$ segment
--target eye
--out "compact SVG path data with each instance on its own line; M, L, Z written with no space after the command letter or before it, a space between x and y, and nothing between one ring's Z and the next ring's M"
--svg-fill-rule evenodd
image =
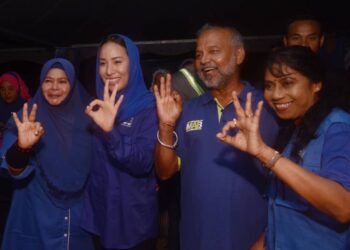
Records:
M274 87L272 83L268 81L265 81L264 84L264 89L265 91L269 91L273 89L273 87Z
M106 63L104 61L100 61L99 64L100 66L104 66Z
M209 52L212 54L218 54L220 52L219 49L211 49Z
M68 80L64 79L63 79L58 82L61 84L68 84Z
M119 64L123 62L120 60L114 60L113 63L115 64Z
M286 78L282 79L281 83L284 88L288 88L292 86L294 83L295 82L294 79L290 78Z
M310 40L314 41L318 39L318 36L314 35L315 36L310 36L309 39Z

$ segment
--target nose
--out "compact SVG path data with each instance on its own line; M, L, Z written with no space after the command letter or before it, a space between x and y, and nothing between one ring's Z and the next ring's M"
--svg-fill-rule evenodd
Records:
M57 90L58 88L58 83L59 82L55 81L51 84L53 85L51 86L53 90Z
M309 44L307 38L303 38L301 44L301 46L308 47L309 47Z
M273 100L278 100L283 98L284 94L283 88L279 87L281 86L276 86L273 90L271 94Z
M111 75L113 72L112 65L108 63L106 65L106 73L107 75Z
M204 65L209 62L209 57L207 53L203 53L198 59L198 62L202 65Z

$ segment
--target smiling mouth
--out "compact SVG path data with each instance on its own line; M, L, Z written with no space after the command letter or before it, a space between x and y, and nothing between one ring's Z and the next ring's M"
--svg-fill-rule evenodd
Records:
M109 82L109 85L115 85L119 83L120 79L121 78L115 78L111 79L107 79L105 80Z
M285 111L291 106L292 102L287 102L289 103L277 103L279 104L275 103L274 105L277 111L281 111L279 112Z

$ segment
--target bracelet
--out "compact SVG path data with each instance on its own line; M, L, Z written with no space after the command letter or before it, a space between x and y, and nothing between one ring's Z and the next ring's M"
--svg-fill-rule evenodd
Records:
M273 156L269 162L263 165L268 169L271 170L275 165L276 163L282 156L278 151L275 151Z
M159 129L157 132L157 139L160 145L161 145L165 147L170 149L174 149L177 145L178 141L178 136L176 132L174 130L173 133L175 137L175 142L171 145L169 145L161 141L159 137Z

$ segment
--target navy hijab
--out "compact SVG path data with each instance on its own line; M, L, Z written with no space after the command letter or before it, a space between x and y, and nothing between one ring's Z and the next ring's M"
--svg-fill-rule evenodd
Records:
M139 52L137 46L127 37L123 35L117 34L113 34L108 36L105 40L106 42L110 38L120 38L124 41L129 59L129 79L127 84L124 89L117 93L117 98L121 95L125 95L118 112L116 120L120 123L132 117L141 111L148 108L155 107L155 100L153 94L147 89L143 78L142 69L141 69ZM96 65L96 94L99 99L103 99L104 84L99 74L99 60L100 48L104 43L102 42L98 49Z
M52 201L59 207L67 208L80 199L84 190L90 169L91 160L92 138L89 129L90 125L90 121L84 112L86 105L90 102L90 97L80 83L77 81L73 65L68 60L61 58L55 58L46 62L43 67L40 76L40 86L36 93L29 104L30 108L35 102L38 106L36 119L42 124L45 132L35 147L35 161L39 170L40 177L39 179L42 186ZM42 93L41 87L45 79L48 71L53 68L60 68L65 72L68 78L71 89L69 94L63 102L57 106L53 106L48 103ZM11 121L15 129L13 118Z

